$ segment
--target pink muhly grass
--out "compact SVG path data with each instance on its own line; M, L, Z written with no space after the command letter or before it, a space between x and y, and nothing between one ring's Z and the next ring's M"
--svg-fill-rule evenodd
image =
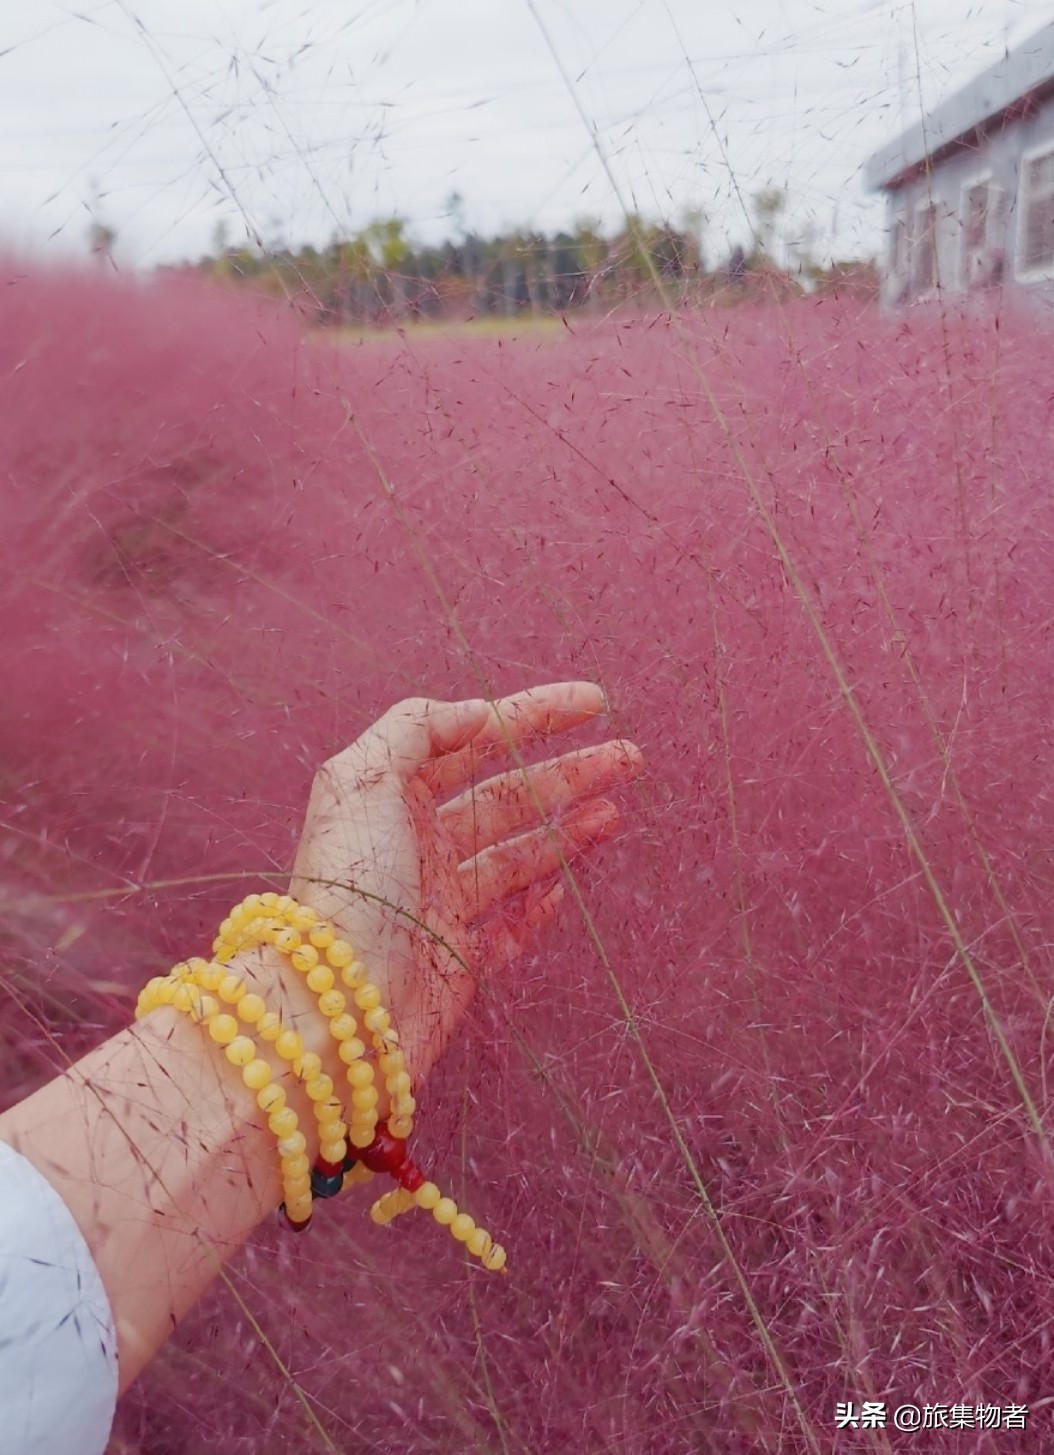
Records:
M615 731L642 745L648 773L623 800L620 837L576 872L589 922L569 895L559 924L525 961L482 986L469 1028L424 1091L420 1156L509 1247L511 1277L487 1281L424 1221L373 1228L362 1199L328 1208L316 1243L264 1230L230 1272L243 1308L219 1285L121 1406L116 1448L131 1450L729 1451L830 1449L836 1401L1033 1403L1033 1439L1048 1416L1053 1273L1048 1081L1054 826L1054 502L1047 465L1054 336L1018 316L884 318L831 299L688 318L620 321L536 340L434 340L338 349L240 301L184 283L125 285L7 267L0 307L3 616L7 690L0 725L4 931L3 1091L14 1099L126 1021L144 979L205 944L229 903L288 866L313 771L399 697L500 695L531 683L586 676L605 686ZM943 1449L987 1449L984 1431L962 1431Z

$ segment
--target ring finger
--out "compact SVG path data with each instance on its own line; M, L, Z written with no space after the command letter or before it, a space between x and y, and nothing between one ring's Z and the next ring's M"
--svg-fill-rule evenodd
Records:
M561 871L565 863L611 835L619 824L619 814L615 805L604 799L592 799L555 826L542 827L490 846L458 866L457 872L469 923L484 915L501 900Z

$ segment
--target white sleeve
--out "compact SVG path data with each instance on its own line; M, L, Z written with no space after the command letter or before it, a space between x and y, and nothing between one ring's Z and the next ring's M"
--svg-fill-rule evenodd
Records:
M6 1455L103 1455L110 1433L118 1390L116 1339L109 1301L85 1239L62 1198L30 1162L0 1140L0 1446Z

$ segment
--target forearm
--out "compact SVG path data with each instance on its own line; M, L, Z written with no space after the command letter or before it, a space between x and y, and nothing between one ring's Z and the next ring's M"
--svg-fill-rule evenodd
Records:
M0 1136L36 1166L61 1195L85 1235L109 1298L117 1332L121 1390L129 1385L230 1256L280 1197L277 1161L267 1129L252 1117L252 1094L241 1088L196 1026L167 1011L119 1034L0 1118Z
M283 1199L275 1138L253 1095L202 1028L172 1009L158 1010L110 1040L26 1100L0 1116L0 1137L33 1163L63 1197L88 1242L110 1300L117 1331L121 1390L129 1385L212 1281L222 1264ZM245 957L230 968L245 976L318 1053L330 1058L325 1022L299 977L283 976L279 958L262 952ZM307 1138L309 1157L317 1150L317 1133L309 1102L287 1067L275 1059L273 1063Z

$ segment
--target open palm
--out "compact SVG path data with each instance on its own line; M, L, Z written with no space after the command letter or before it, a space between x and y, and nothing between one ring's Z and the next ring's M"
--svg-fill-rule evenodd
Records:
M591 683L575 682L537 687L490 704L482 699L454 703L412 698L393 707L354 744L324 765L314 783L289 893L333 920L350 939L391 1009L414 1079L426 1077L472 997L480 972L514 958L557 912L564 885L553 880L567 861L608 837L619 823L615 805L596 795L635 776L642 760L634 745L615 740L476 781L482 769L596 717L605 708L601 691Z

